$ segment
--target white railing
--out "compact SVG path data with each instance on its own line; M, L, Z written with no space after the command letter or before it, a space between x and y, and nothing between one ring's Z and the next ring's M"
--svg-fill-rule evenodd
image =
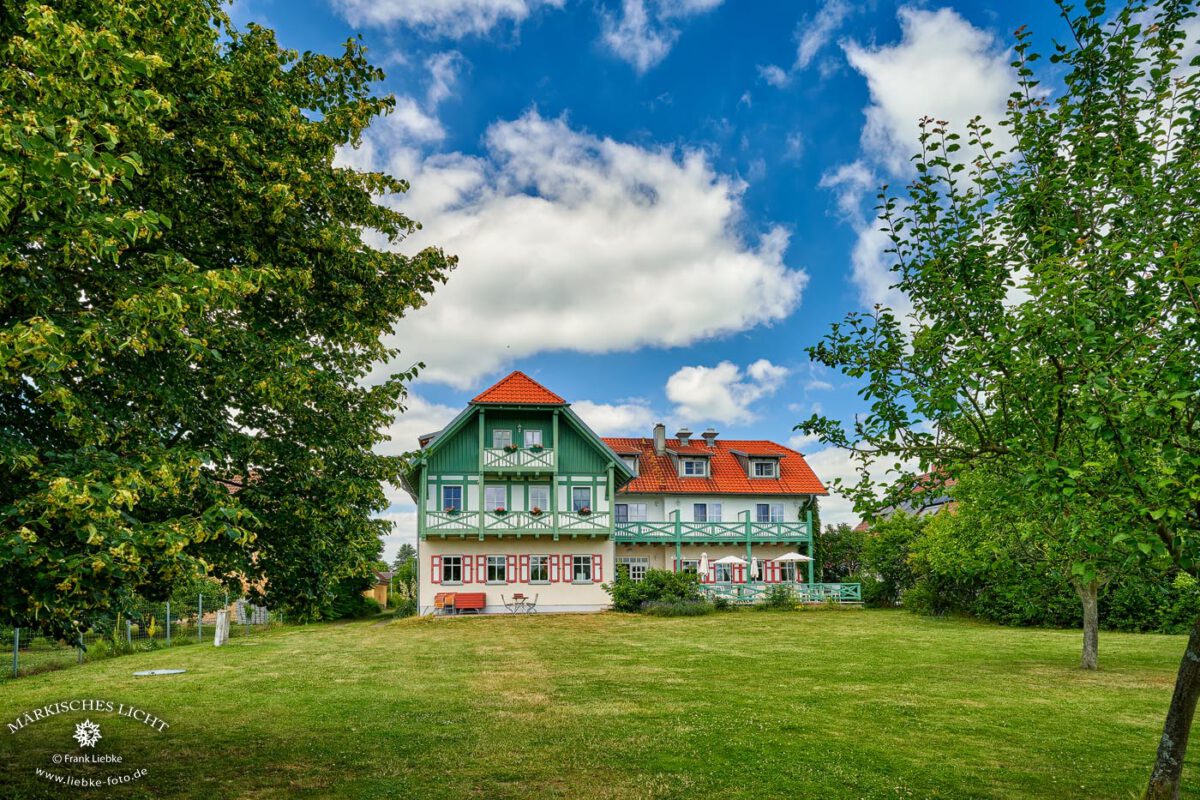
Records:
M484 452L484 458L483 465L485 470L504 471L510 470L515 471L533 470L540 471L553 471L555 463L555 457L553 448L544 448L539 450L518 448L510 450L505 448L486 448Z

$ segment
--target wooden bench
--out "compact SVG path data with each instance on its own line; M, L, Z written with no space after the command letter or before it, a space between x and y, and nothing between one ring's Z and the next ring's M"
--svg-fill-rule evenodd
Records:
M465 612L478 613L484 609L486 604L486 597L484 593L460 592L435 593L434 602L435 613L440 612L446 614L456 614Z

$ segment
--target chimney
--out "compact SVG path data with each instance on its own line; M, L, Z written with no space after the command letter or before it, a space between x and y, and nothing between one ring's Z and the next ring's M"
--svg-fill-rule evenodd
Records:
M705 439L708 449L715 449L715 441L718 435L717 431L713 428L709 426L701 435Z
M688 428L684 427L677 431L676 436L678 438L680 447L687 447L689 444L689 439L693 433Z
M654 427L654 450L657 455L663 455L665 452L665 424L659 422Z

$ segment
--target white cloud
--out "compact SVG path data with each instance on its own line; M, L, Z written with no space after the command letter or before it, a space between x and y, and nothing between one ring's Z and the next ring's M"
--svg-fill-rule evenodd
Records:
M649 436L654 422L654 413L647 403L638 401L614 404L597 403L585 400L572 402L572 410L590 427L600 436Z
M771 85L780 88L788 85L796 73L807 68L813 60L829 43L854 11L854 7L843 0L827 0L813 16L802 18L795 30L795 37L797 44L796 56L789 70L776 65L759 66L759 75Z
M793 435L789 438L787 446L804 454L812 446L819 445L820 441L820 437L816 434L804 434L798 433Z
M564 0L332 0L333 7L354 26L390 27L407 26L430 34L455 38L485 34L502 23L511 23L517 27L536 11L542 8L562 8Z
M601 40L614 55L630 64L639 73L644 73L664 59L680 35L680 30L675 23L690 16L708 12L720 5L723 0L622 0L622 9L619 17L607 11L601 11Z
M832 384L826 381L819 379L810 379L804 386L805 391L826 391L831 390L834 388Z
M434 243L459 256L459 266L427 306L402 319L387 344L402 347L404 362L425 361L423 377L467 389L515 359L553 350L601 353L655 346L680 346L785 318L797 305L808 276L783 262L789 234L780 226L755 235L744 233L743 182L715 172L705 152L640 147L574 130L565 119L546 119L533 110L516 120L493 123L485 135L486 155L478 157L455 153L427 155L386 126L369 129L359 150L342 154L342 161L382 169L411 180L410 193L390 201L423 223L423 229L402 243L406 253Z
M829 447L805 455L806 461L820 480L827 486L836 478L840 478L847 484L856 484L859 478L854 463L850 460L848 452L839 448ZM828 496L819 498L821 521L822 525L845 523L856 525L860 519L853 508L853 503L845 498L832 492Z
M670 376L666 385L666 395L676 405L675 414L688 423L713 421L726 423L749 422L756 417L750 407L757 401L777 391L788 375L788 370L761 358L743 370L730 361L723 361L713 367L699 366L683 367Z
M885 251L891 244L875 219L874 198L880 180L903 181L912 176L911 156L918 150L918 122L925 115L950 122L953 129L965 134L967 123L977 115L992 124L997 145L1007 146L1006 134L997 123L1004 117L1008 96L1015 87L1009 54L992 33L975 27L950 8L933 11L906 5L898 11L902 39L894 44L866 45L851 41L842 45L850 65L866 79L871 101L865 109L859 159L826 173L820 186L835 190L838 210L856 229L858 236L852 255L853 278L864 306L882 302L905 314L910 307L892 288L891 257ZM966 159L968 147L960 154Z
M393 562L401 545L406 543L416 547L417 541L417 519L416 506L410 502L407 507L396 508L390 509L378 517L392 523L392 533L382 536L383 550L381 558L389 564Z
M418 439L421 435L439 431L459 413L462 409L440 404L432 403L417 395L410 393L405 403L405 410L395 415L393 422L384 430L391 440L376 447L376 451L385 455L398 455L418 449Z

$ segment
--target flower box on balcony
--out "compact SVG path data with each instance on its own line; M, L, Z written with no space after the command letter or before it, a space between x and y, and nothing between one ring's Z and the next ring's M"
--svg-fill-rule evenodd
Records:
M504 451L508 453L515 453L520 449L518 445L514 444L510 444L503 447Z
M507 509L503 507L498 507L494 509L494 513L499 516L503 516L507 513Z
M536 453L541 453L544 449L543 445L538 444L532 445L529 448L530 451Z
M538 517L540 516L545 512L539 507L533 506L530 511L531 516Z
M447 506L444 510L445 513L452 516L460 514L460 509L452 506Z
M577 513L581 516L589 516L592 512L590 507L585 506L580 508Z

